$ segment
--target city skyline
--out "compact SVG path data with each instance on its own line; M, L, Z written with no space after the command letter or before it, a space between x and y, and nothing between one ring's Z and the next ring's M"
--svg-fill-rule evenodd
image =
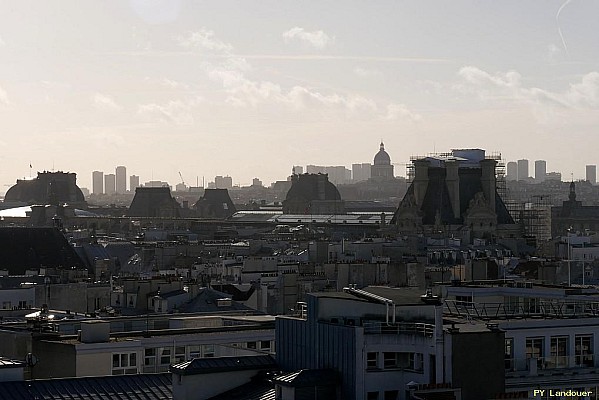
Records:
M92 170L113 172L116 165L124 165L143 182L153 180L180 183L179 173L190 183L228 174L244 186L259 177L265 184L287 178L293 165L344 165L371 162L381 138L400 176L410 156L459 148L477 148L501 152L505 160L547 160L548 170L561 172L564 178L585 179L585 166L599 163L593 150L599 143L595 130L599 122L599 42L591 20L599 10L599 4L571 1L528 3L513 1L486 4L427 2L380 2L376 5L354 2L303 5L292 2L262 2L228 1L213 3L132 0L128 2L83 3L74 1L36 2L3 2L0 6L0 74L0 116L5 134L0 137L3 152L0 179L5 189L34 171L59 170L77 172L79 185L91 189Z

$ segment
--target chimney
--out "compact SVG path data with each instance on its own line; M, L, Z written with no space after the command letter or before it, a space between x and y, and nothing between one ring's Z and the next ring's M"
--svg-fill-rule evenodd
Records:
M459 161L455 160L449 160L445 162L446 170L446 183L448 190L453 213L455 218L460 218L460 196L459 173Z
M415 173L413 182L414 188L414 195L417 206L421 207L425 196L428 185L429 180L428 175L429 162L426 160L416 160L413 162L414 166L414 171Z
M483 190L484 195L488 202L488 206L490 207L493 212L495 212L496 184L496 177L495 172L497 161L490 159L486 159L480 161L482 171L481 176L481 182Z

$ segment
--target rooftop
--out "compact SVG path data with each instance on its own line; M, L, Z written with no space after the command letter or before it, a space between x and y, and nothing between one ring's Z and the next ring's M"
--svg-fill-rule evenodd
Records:
M186 361L178 364L171 365L170 372L180 375L192 375L210 373L260 369L275 369L277 366L275 360L269 355L260 355L258 356L224 357L212 358L197 358L190 361Z
M171 374L141 374L135 375L92 377L6 382L2 382L2 400L52 400L56 399L83 400L103 400L107 399L116 400L142 399L147 400L163 400L172 399L172 385Z

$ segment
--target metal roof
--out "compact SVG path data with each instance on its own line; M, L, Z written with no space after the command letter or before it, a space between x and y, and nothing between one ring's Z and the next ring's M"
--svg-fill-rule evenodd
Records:
M135 375L92 377L23 381L7 382L0 382L0 397L4 400L52 400L56 399L83 400L129 400L134 399L157 400L169 400L173 399L171 374L141 374Z
M285 386L299 387L320 386L327 386L336 385L340 380L337 372L331 369L306 369L293 372L287 374L278 376L274 378L274 382Z
M199 358L173 365L168 369L172 372L179 375L190 375L211 373L233 371L257 369L271 369L277 366L274 359L269 355L261 355L257 356L226 357L210 358Z
M12 360L7 358L0 357L0 369L3 368L21 368L25 367L25 363L21 361Z

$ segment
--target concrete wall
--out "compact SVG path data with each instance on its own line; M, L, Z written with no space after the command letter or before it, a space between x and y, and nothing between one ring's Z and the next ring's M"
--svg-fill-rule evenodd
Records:
M33 378L37 379L46 378L52 378L71 377L76 376L75 345L48 341L43 341L33 340L32 353L38 357L38 363L33 369Z
M112 375L112 353L108 352L99 353L77 354L76 361L76 376L101 376ZM137 362L139 367L140 362L139 354ZM143 362L143 357L140 361Z
M499 331L494 332L474 332L450 334L451 340L452 361L451 363L453 388L462 388L462 400L475 400L493 398L498 394L505 391L504 353L505 338L504 333Z

